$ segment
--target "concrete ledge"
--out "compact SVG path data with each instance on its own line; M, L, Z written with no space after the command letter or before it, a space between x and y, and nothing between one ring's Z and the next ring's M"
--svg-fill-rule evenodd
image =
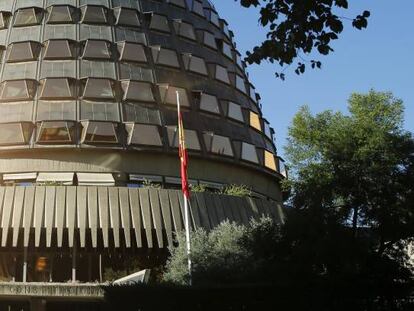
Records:
M104 296L104 291L101 286L103 284L93 283L78 284L50 283L20 283L0 282L0 299L5 298L31 298L35 297L50 298L71 298L79 300L83 299L92 300L103 300Z

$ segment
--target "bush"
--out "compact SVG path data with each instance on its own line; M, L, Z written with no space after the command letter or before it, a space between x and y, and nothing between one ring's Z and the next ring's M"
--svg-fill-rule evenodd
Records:
M233 184L223 187L220 193L222 194L234 196L244 197L251 196L251 189L245 185L240 185Z

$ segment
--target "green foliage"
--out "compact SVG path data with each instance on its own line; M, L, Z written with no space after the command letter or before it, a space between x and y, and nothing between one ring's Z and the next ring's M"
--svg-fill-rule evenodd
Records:
M190 185L190 188L191 192L200 192L202 193L207 191L207 186L204 184L198 184L196 185Z
M248 8L252 6L260 8L260 16L259 21L262 26L267 28L268 32L266 38L260 45L253 48L253 50L247 53L246 61L250 64L254 63L259 64L265 60L278 63L282 67L292 64L296 59L300 59L294 72L298 75L304 73L307 65L313 68L321 68L322 64L319 60L312 59L308 61L304 60L307 55L319 53L321 55L327 55L333 51L332 46L332 41L337 40L344 29L344 21L351 20L353 27L359 30L367 27L370 11L365 11L353 18L345 18L341 16L348 8L348 0L342 0L329 1L323 0L304 1L276 0L260 1L258 0L235 0L240 2L241 5ZM275 75L283 80L285 77L284 72Z
M251 196L251 189L245 185L241 185L231 184L232 185L227 185L221 189L220 193L222 194L234 196L244 197Z
M142 182L143 188L150 188L159 189L161 188L161 184L157 183L154 183L146 179L144 179L143 184Z

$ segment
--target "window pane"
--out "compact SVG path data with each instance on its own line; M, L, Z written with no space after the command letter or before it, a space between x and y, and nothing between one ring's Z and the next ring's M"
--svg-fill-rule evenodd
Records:
M143 82L132 81L128 80L130 81L122 81L121 83L124 94L123 99L124 101L128 100L139 101L144 101L151 102L155 101L152 90L152 84Z
M154 107L142 104L136 103L123 103L124 113L124 122L134 122L139 123L152 124L161 125L161 120L160 111Z
M41 71L41 78L54 77L67 77L76 78L76 61L43 61Z
M0 144L3 145L28 144L32 131L30 124L24 123L9 123L7 124L0 124L0 133L1 131L0 140Z
M242 111L241 106L232 102L229 102L228 105L228 117L237 121L244 122L243 114Z
M133 26L137 27L140 26L140 22L138 17L138 13L137 11L133 9L121 8L114 8L114 12L116 17L116 24L119 25L129 26Z
M118 138L117 129L118 125L113 123L105 122L82 122L83 129L82 134L82 138L81 143L118 143Z
M81 101L81 119L84 120L110 121L119 121L119 110L118 103L107 102L103 102Z
M260 131L262 131L261 122L260 124L260 119L259 115L251 111L250 112L250 126Z
M63 5L59 5L57 6L53 6L48 8L49 15L48 18L47 23L69 23L73 22L72 16L73 10L71 7Z
M35 81L17 80L14 81L6 81L2 83L1 98L3 100L22 100L33 99L35 94Z
M228 75L227 68L223 67L219 65L216 65L216 70L215 77L216 79L228 84L230 84L229 76Z
M257 154L255 146L244 142L242 144L242 159L248 161L255 163L259 163Z
M32 121L32 116L33 102L16 102L14 103L0 103L0 123L12 122L27 121Z
M80 76L81 78L88 77L102 77L112 79L116 79L115 68L115 63L106 61L96 61L82 60L80 64Z
M112 41L112 33L111 28L110 26L100 25L95 25L81 24L80 27L80 39L81 41L89 39L105 40Z
M154 146L162 146L162 140L160 134L159 127L151 125L139 124L135 124L132 126L127 127L128 133L128 144L134 144Z
M25 8L23 9L19 9L16 14L14 25L15 26L26 26L31 25L40 24L41 19L42 17L42 13L40 9L34 8Z
M145 54L144 46L140 44L131 43L127 42L123 42L118 44L118 49L120 56L120 61L142 62L147 62L147 58Z
M141 43L145 45L147 44L147 42L145 34L139 31L133 30L135 29L130 29L122 27L116 27L115 29L115 33L116 41L128 41L132 42Z
M111 80L107 79L93 78L89 78L84 81L85 84L83 92L83 98L93 98L110 99L115 99L114 82Z
M72 122L66 122L60 121L52 122L48 121L46 122L42 122L37 125L37 132L38 130L37 141L39 143L73 143L74 138L74 134L75 124Z
M37 113L36 120L40 121L47 120L76 120L76 102L72 101L38 101L37 108Z
M180 100L180 104L181 106L190 107L190 105L186 90L185 89L167 85L161 84L159 87L162 103L177 106L177 96L176 92L178 92Z
M90 58L101 59L109 59L111 58L110 49L109 43L105 41L95 40L87 40L85 44L83 53L82 57L86 59Z
M151 14L150 19L150 23L149 28L152 30L156 30L169 33L170 31L170 29L168 24L168 20L166 16L155 14Z
M14 43L9 46L7 50L7 61L10 62L17 62L26 61L37 60L38 57L40 53L40 44L33 42L21 42L19 43Z
M206 65L204 59L195 56L190 54L183 54L183 59L186 70L201 74L206 75L208 74Z
M151 47L153 59L156 64L169 66L177 68L179 68L179 66L177 54L175 50L165 49L158 46L154 47Z
M217 50L217 44L214 35L212 33L205 31L204 32L204 44L209 47L215 50Z
M82 15L82 23L91 23L106 24L107 22L106 9L103 7L97 6L88 5L81 7Z
M70 59L76 57L74 43L67 40L49 40L46 44L44 56L44 59Z
M274 171L277 171L276 164L275 158L273 154L265 150L264 152L265 158L265 166L270 169Z
M196 40L195 31L194 33L194 28L191 24L183 22L180 20L175 20L174 23L174 28L177 35L191 40Z
M74 87L74 82L68 79L64 78L48 78L50 79L45 79L41 81L41 93L39 98L43 99L64 98L72 98L76 97Z
M201 148L198 136L196 131L192 130L184 129L185 140L186 146L188 149L195 150L201 150ZM167 130L169 143L170 147L177 148L179 147L179 143L178 130L177 126L166 126Z
M205 133L204 136L205 142L209 152L228 156L233 156L233 152L230 140L229 138L211 133Z
M76 25L52 25L48 24L50 25L45 25L44 38L44 40L53 39L67 39L76 40Z
M200 109L206 111L217 114L220 114L219 105L217 98L218 97L209 94L203 93L201 93L200 96Z
M241 77L237 75L236 76L236 87L237 89L245 94L247 94L245 83L244 79Z

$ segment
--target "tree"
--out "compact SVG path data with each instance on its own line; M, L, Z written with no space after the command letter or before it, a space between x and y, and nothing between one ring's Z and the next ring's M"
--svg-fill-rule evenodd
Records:
M334 50L331 45L332 41L337 40L344 29L344 20L352 21L352 26L360 30L367 27L368 23L369 11L365 11L353 18L341 17L338 13L348 9L348 0L314 0L310 1L294 0L234 0L240 1L241 5L247 8L252 6L256 7L260 7L260 16L259 21L262 26L268 28L268 32L265 40L258 46L254 47L252 51L247 52L247 56L245 60L250 64L254 63L259 64L264 60L277 63L281 66L290 65L298 59L301 59L297 63L296 74L301 74L305 72L307 62L303 60L305 55L315 52L321 55L327 55ZM318 60L313 59L309 61L311 68L321 68L322 63ZM282 72L275 75L283 80L286 75Z

